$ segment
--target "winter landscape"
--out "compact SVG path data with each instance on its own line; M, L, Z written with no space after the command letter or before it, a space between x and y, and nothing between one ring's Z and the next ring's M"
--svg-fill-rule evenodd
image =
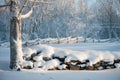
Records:
M115 64L116 68L113 68L113 69L109 67L106 69L101 68L94 70L85 70L87 69L79 70L72 70L66 69L66 66L68 65L64 65L60 66L60 61L57 60L59 59L53 59L49 61L45 62L43 62L44 60L40 57L42 56L36 56L34 60L36 60L38 61L34 63L34 66L35 65L33 69L22 69L21 71L17 71L9 69L9 61L10 54L9 45L6 43L0 47L0 80L34 80L32 79L39 80L69 80L67 79L72 80L119 80L120 78L120 63ZM48 56L51 57L52 53L53 55L61 57L68 56L68 58L66 58L66 61L72 60L79 60L83 61L87 59L89 59L91 62L90 66L91 65L100 60L105 60L110 61L110 64L112 64L115 58L116 59L120 59L120 44L118 43L80 43L76 44L50 44L49 46L47 45L39 45L25 49L24 50L26 57L28 57L34 52L36 52L36 50L41 50L44 52L40 55L44 56ZM33 64L33 63L28 62L24 61L24 66L32 66ZM49 70L47 69L52 69L55 67L59 67L59 70ZM80 66L82 67L86 66L84 64ZM39 66L43 66L43 68L39 68Z
M0 0L0 80L120 80L120 0Z

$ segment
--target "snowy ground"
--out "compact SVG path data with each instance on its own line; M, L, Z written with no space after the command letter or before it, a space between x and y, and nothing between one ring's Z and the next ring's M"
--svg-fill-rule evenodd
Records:
M9 66L9 55L10 57L9 52L10 54L9 48L1 47L0 48L0 80L120 80L120 69L111 69L95 71L88 71L84 70L80 71L67 71L69 70L61 71L46 71L39 69L35 68L37 69L26 70L23 70L19 72L17 71L12 71L8 68ZM81 51L92 50L106 52L106 51L109 52L120 52L120 44L118 43L82 43L78 44L51 44L50 46L64 50L64 49L66 50L70 50L79 52Z
M98 71L55 71L39 72L27 72L25 71L21 72L11 71L13 72L9 71L6 71L0 72L0 80L120 80L120 70L114 69L116 70L112 70Z
M51 46L64 49L68 49L76 51L80 51L91 50L106 51L120 51L120 43L80 43L76 44L58 44L60 45L56 44L50 45Z

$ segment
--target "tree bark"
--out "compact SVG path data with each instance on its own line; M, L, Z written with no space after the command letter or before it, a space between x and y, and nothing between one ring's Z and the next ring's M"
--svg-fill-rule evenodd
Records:
M23 56L22 49L21 34L21 20L18 15L18 5L17 0L11 0L10 10L11 14L10 25L10 68L12 69L16 69L20 68L20 63L21 65L23 59L22 56L23 58L22 54Z

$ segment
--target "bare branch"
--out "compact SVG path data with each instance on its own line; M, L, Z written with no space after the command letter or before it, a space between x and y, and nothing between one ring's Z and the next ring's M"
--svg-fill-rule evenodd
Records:
M39 3L45 4L49 4L51 2L45 2L37 0L26 0L24 4L19 12L19 15L21 19L24 19L30 17L31 13L32 15L33 10L32 10L34 6L34 5L36 2ZM27 13L25 15L21 15L23 11L25 8L25 7L29 7L31 10ZM27 6L28 5L28 1L32 1L33 3L31 7Z
M109 15L113 14L110 12L102 1L100 1L104 7L107 12L108 16ZM111 4L110 7L112 7Z
M44 4L50 4L51 2L42 1L38 0L30 0L31 2Z
M8 7L10 5L0 5L0 8L4 7Z
M32 8L29 12L24 15L20 15L21 19L24 19L30 17L33 11Z
M19 14L20 18L23 19L30 17L33 11L34 1L31 7L27 6L28 2L28 0L26 0L26 1L23 6L23 8L21 8L21 12ZM24 11L23 10L26 6L31 9L29 12L24 15L22 15L20 14Z
M19 12L19 16L21 14L27 5L28 4L28 0L26 0L24 4Z

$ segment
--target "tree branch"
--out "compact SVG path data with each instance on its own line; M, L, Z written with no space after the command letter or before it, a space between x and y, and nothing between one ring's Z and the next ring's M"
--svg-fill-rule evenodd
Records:
M19 16L21 14L27 5L28 4L28 0L26 0L24 4L20 10L19 12Z
M9 5L0 5L0 8L5 7L11 6Z
M21 15L23 11L23 9L27 6L28 0L26 0L26 1L20 11L19 16L22 18L20 19L24 19L30 17L31 13L32 15L34 3L34 1L31 7L28 6L29 9L30 7L30 11L24 15Z
M49 4L51 2L45 2L37 0L29 0L30 1L34 2L33 3L31 7L28 6L31 10L27 13L25 15L21 15L23 11L28 4L28 0L27 0L26 0L24 4L19 12L19 15L21 19L24 19L30 17L31 13L32 15L33 10L32 10L36 1L38 3Z
M30 17L33 11L32 8L29 12L24 15L20 15L21 19L24 19Z
M104 7L107 12L108 15L111 15L111 11L110 13L109 9L107 9L107 8L103 2L101 1L100 1ZM111 4L110 7L112 7Z
M51 2L42 1L36 0L30 0L31 2L44 4L50 4Z

